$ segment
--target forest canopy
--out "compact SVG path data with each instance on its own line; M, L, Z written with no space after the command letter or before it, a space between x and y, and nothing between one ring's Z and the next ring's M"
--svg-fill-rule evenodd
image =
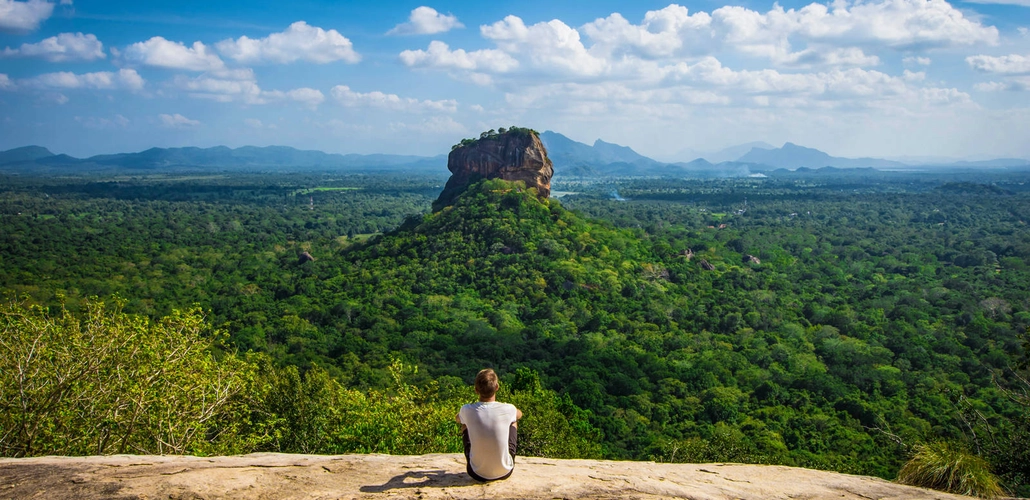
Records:
M194 322L206 343L199 361L242 381L222 421L250 422L216 434L238 438L198 440L191 454L238 450L426 452L455 451L449 412L472 397L468 385L478 368L493 366L520 405L535 405L544 437L533 445L543 455L691 461L775 462L893 478L918 445L943 438L987 459L1011 490L1026 492L1027 408L1015 398L1030 318L1030 230L1026 179L1014 174L987 178L996 189L946 185L969 178L892 177L875 171L864 176L797 173L781 178L724 180L559 180L568 197L540 201L515 184L494 180L474 185L454 206L432 215L426 212L443 179L311 174L192 179L11 179L0 196L0 285L14 304L3 313L67 326L98 315L96 302L124 301L102 309L127 331L152 332L170 317ZM405 442L386 439L420 421L437 423ZM355 434L355 422L398 414L364 434ZM69 453L111 449L92 442ZM301 263L301 251L316 257Z

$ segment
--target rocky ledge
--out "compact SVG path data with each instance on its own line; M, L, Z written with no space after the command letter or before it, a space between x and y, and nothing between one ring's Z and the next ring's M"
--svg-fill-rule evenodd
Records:
M445 499L500 498L539 499L660 498L729 499L959 499L963 497L893 483L875 478L779 466L727 464L668 464L583 460L565 460L518 457L515 474L508 480L485 484L474 482L465 473L464 457L455 453L418 456L360 455L327 456L274 454L206 458L174 456L45 457L22 459L0 459L0 498L153 499L307 499L398 498Z

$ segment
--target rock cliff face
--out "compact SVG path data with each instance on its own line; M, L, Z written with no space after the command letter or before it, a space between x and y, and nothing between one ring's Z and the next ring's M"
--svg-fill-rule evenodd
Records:
M476 180L498 178L511 181L524 181L527 187L536 189L539 196L546 199L550 193L550 181L553 174L553 166L544 146L536 133L525 128L503 133L486 135L478 140L455 147L448 156L448 169L452 174L439 198L433 205L434 212L452 204L465 187Z

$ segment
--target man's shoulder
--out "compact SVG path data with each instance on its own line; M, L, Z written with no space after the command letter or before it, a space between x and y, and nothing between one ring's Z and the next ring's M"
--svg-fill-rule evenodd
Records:
M461 408L461 410L474 410L482 407L495 409L493 411L500 409L507 411L517 411L517 408L513 404L495 401L489 402L484 402L479 401L465 404Z

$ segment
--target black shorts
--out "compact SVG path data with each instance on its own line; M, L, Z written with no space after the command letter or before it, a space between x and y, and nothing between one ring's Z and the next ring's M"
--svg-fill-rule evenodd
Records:
M467 473L474 479L481 482L493 481L506 479L510 476L514 469L501 477L493 479L484 479L473 471L469 457L471 447L471 443L467 427L463 432L463 437L464 453L467 465ZM513 460L516 456L517 444L517 428L513 423L509 428L508 450Z

